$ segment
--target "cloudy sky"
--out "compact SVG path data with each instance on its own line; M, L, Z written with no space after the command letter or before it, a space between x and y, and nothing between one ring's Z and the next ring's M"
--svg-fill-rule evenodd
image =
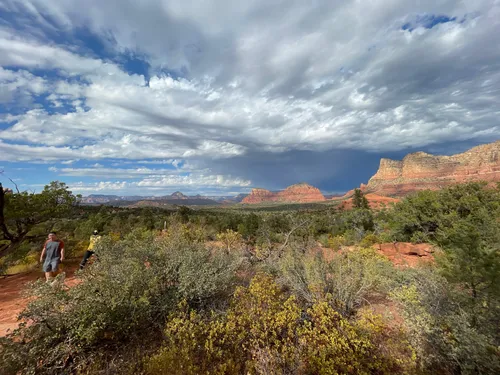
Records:
M23 189L36 189L53 180L65 181L74 191L82 194L161 195L180 190L186 193L221 194L245 192L254 187L279 189L304 180L327 192L342 192L367 181L377 168L380 157L400 158L409 152L421 150L445 155L500 138L500 0L405 0L214 0L210 1L156 0L1 0L0 5L0 169L5 170L0 180L9 187L11 177Z

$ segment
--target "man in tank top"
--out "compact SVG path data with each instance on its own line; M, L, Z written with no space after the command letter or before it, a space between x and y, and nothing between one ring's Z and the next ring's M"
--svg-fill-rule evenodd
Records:
M40 262L42 262L45 255L45 260L43 263L43 272L45 273L46 281L48 281L52 278L56 276L59 270L59 266L60 262L64 260L64 242L58 239L56 233L52 232L48 234L48 239L45 243L40 257Z

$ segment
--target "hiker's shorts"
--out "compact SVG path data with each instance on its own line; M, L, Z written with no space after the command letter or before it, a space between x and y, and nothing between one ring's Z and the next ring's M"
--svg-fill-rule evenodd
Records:
M54 259L46 260L44 264L43 265L43 272L54 272L58 271L60 262L60 258L58 258Z

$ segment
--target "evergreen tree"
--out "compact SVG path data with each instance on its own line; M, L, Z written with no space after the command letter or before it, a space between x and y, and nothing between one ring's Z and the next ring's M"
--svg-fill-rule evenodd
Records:
M369 204L367 199L364 195L362 191L359 189L357 187L354 191L353 202L353 207L355 208L370 209Z

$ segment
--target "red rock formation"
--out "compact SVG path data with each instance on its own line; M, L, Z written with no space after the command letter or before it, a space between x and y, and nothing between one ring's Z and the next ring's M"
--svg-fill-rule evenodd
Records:
M266 202L270 201L274 201L275 195L276 194L272 192L264 189L258 188L254 188L256 189L252 189L251 193L242 200L242 203L247 203L252 204Z
M389 159L381 159L379 169L366 185L361 186L362 191L373 192L380 195L389 196L402 196L415 191L429 189L436 190L457 183L482 180L490 182L500 182L500 141L492 143L475 147L461 154L449 156L436 156L422 152L413 153L404 157L402 161L397 161ZM346 196L353 193L349 192Z
M306 203L324 201L326 200L320 190L312 186L305 183L301 183L287 187L285 190L275 193L264 189L253 189L249 195L242 200L242 203L254 204L256 203L273 202Z
M418 244L400 242L377 244L372 246L378 251L378 253L385 256L396 266L401 268L410 267L414 267L424 262L434 262L434 257L432 254L434 250L432 245L426 243Z
M288 187L284 190L277 193L278 201L283 202L298 202L303 203L325 201L326 199L318 188L312 186L305 183L300 183Z

